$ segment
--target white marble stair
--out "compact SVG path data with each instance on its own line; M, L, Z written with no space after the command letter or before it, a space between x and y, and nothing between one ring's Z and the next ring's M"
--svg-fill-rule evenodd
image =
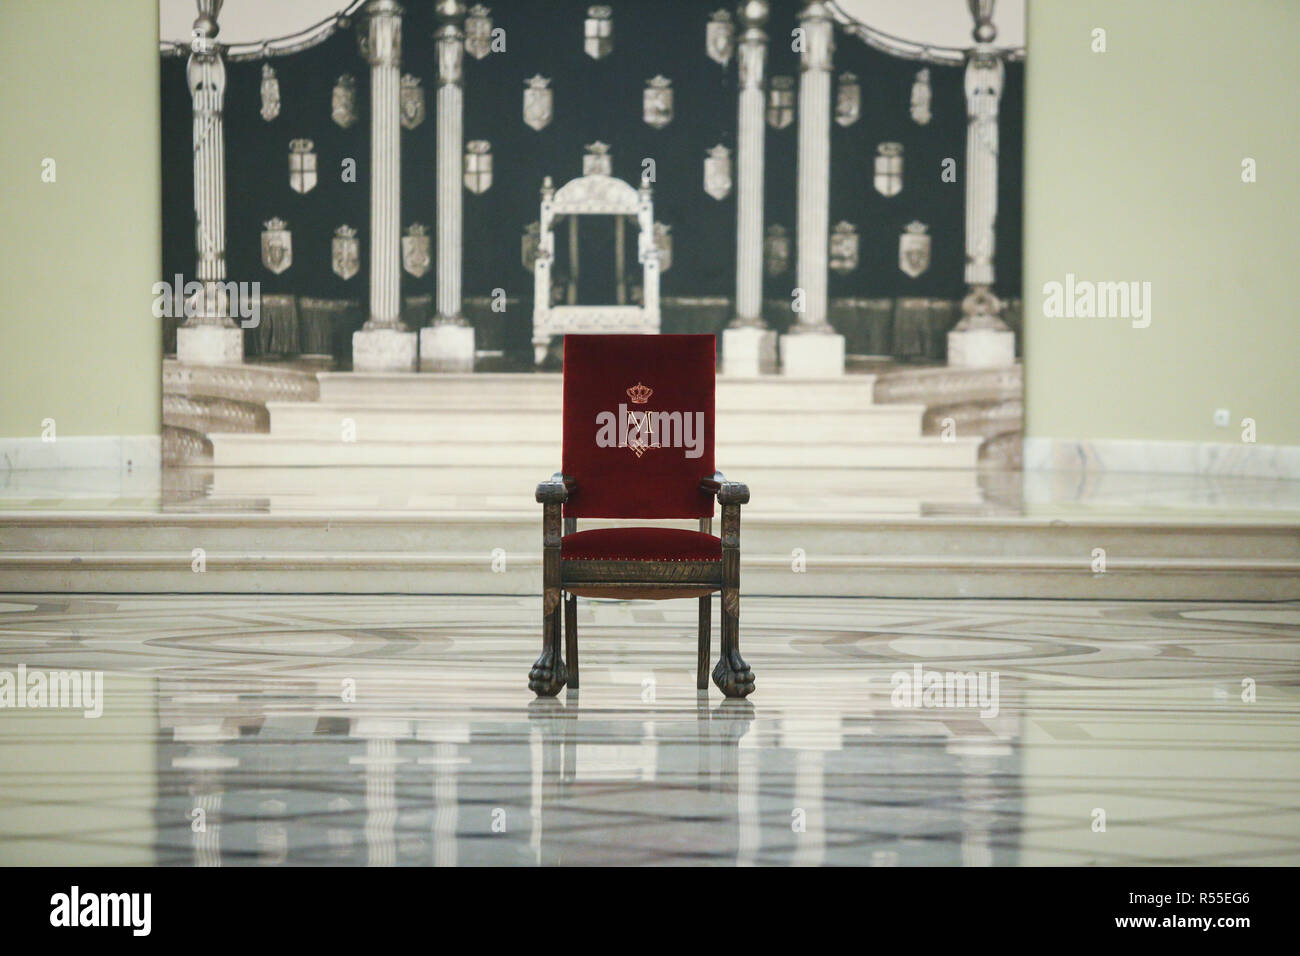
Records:
M211 435L216 466L404 466L459 465L463 466L528 465L541 470L556 470L559 453L558 441L520 441L504 443L485 435L479 441L423 442L396 439L348 442L337 438L288 438L277 434L263 435ZM834 467L861 468L935 468L968 469L976 467L980 438L960 438L949 442L918 438L793 444L786 442L717 443L716 461L735 474L754 468L780 467L797 462L810 469Z
M404 374L325 372L317 374L321 402L379 406L423 404L436 406L487 404L518 408L545 407L559 408L562 402L562 376L557 373L517 374ZM717 377L715 404L718 410L855 410L874 403L875 375L853 375L831 380L802 380L771 377L752 379Z
M537 483L559 468L558 460L541 469L525 465L482 466L279 468L232 467L213 469L206 507L277 512L406 510L537 511L533 494ZM829 513L917 515L939 511L964 512L987 507L976 471L959 469L823 469L812 471L795 465L771 468L730 469L730 474L748 484L754 497L746 513Z
M427 466L556 468L559 460L563 379L559 374L452 375L319 373L320 400L308 402L267 402L271 430L262 434L211 434L216 467L294 467ZM718 378L717 391L717 463L732 471L799 465L805 469L856 468L966 469L976 466L980 439L973 436L950 441L922 436L924 406L916 404L873 405L874 375L854 375L835 380L745 379Z
M562 432L561 407L556 403L507 406L485 398L476 404L400 404L380 405L340 402L268 402L272 434L277 438L340 440L346 429L353 433L357 442L396 440L444 443L482 440L487 436L499 444L545 441L559 449ZM723 409L715 414L718 440L733 444L756 442L824 443L915 438L921 434L923 405L869 406L852 409L825 410L815 414L800 410Z
M895 596L900 597L993 597L1272 600L1300 598L1300 528L1293 522L1027 518L920 518L904 516L863 516L832 513L747 514L742 523L742 590L751 594ZM540 590L540 520L537 512L433 512L294 514L67 513L50 511L0 514L0 590L22 592L502 593L532 595ZM1106 572L1094 571L1096 548L1106 549ZM506 570L493 572L493 553L506 556ZM202 549L205 571L193 571L195 548ZM794 570L800 554L806 570Z
M532 496L537 483L561 468L558 455L539 469L535 465L370 467L339 466L328 468L262 467L229 467L212 469L211 497L234 503L270 499L296 502L297 509L331 510L317 501L338 497L371 502L369 508L382 507L401 510L419 506L416 500L432 496L481 497L523 497L531 508L536 507ZM737 480L745 481L753 491L752 511L787 510L770 506L774 499L807 501L816 498L833 498L843 507L852 501L900 499L975 504L982 500L977 472L967 469L877 469L825 468L812 472L799 464L739 469L720 456L717 465ZM816 504L808 504L807 510L825 510Z

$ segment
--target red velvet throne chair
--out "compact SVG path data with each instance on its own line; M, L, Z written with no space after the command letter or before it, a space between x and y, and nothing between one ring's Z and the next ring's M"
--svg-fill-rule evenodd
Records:
M693 597L699 599L697 688L706 691L709 672L712 592L722 592L721 654L711 677L727 697L744 698L754 690L754 676L739 652L739 508L750 499L746 485L726 480L714 467L715 339L710 335L570 335L565 337L562 471L537 486L536 500L543 505L543 650L529 673L529 688L540 696L554 696L563 686L580 687L576 603L577 596L646 599ZM578 519L698 519L699 530L655 526L576 529ZM715 499L721 507L721 537L711 534Z

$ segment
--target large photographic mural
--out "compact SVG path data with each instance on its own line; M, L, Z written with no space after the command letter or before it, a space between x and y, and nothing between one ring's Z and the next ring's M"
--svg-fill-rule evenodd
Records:
M726 373L808 377L871 371L880 401L897 392L934 409L974 396L997 412L984 437L1019 435L1019 331L1023 86L1023 2L936 0L900 5L867 0L746 2L734 7L685 0L434 2L430 0L324 0L160 0L164 279L174 287L163 308L166 457L175 462L212 456L211 433L268 427L257 384L283 369L280 397L313 398L314 386L293 376L315 370L438 373L554 370L561 333L606 330L717 333ZM992 389L948 382L945 399L912 373L938 369L1002 371ZM249 371L241 393L203 403L204 369L236 365Z

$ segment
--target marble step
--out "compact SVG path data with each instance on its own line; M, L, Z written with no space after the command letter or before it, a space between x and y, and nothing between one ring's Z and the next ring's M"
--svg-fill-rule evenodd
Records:
M468 466L527 465L540 470L555 470L561 454L558 441L523 441L505 442L489 438L438 443L386 440L345 442L337 438L286 438L271 434L211 434L214 466L398 466L461 465ZM777 441L771 442L719 443L715 459L724 470L738 474L751 468L788 466L797 463L808 469L828 467L861 468L931 468L974 469L981 439L972 437L946 441L932 436L875 441L790 443Z
M1103 548L1108 558L1271 559L1300 560L1300 526L1268 522L1164 522L1135 519L1039 519L1013 516L997 517L855 515L844 512L757 513L748 506L742 511L742 540L747 549L785 553L800 547L809 555L947 556L1013 558L1092 559L1093 549ZM532 511L446 511L374 513L174 513L14 512L0 514L0 553L42 550L94 553L138 548L142 551L189 551L194 547L225 549L423 554L475 552L488 555L495 548L531 553L540 544L541 507L535 504ZM579 530L633 523L695 528L694 520L627 521L583 519Z
M221 498L277 498L307 504L318 495L322 500L343 497L383 502L383 507L400 509L416 507L415 498L451 496L524 496L534 508L532 496L537 483L561 468L558 457L540 470L531 465L467 466L416 466L397 468L339 466L327 468L261 467L225 467L211 469L211 495ZM729 476L747 483L753 494L753 507L768 510L769 499L778 498L799 502L830 499L846 506L854 500L898 498L972 505L982 501L979 471L968 469L863 469L827 468L813 470L796 465L731 470ZM824 510L816 505L803 505L803 510ZM317 510L328 511L332 508L322 505Z
M452 442L481 440L487 434L501 444L534 441L561 442L562 422L559 408L489 405L381 405L333 402L306 403L272 402L266 406L270 414L270 434L275 437L339 440L346 428L358 442L383 441ZM803 410L750 408L724 410L717 413L716 434L726 436L728 443L769 442L844 442L918 438L921 434L923 405L897 405L824 410L815 414Z
M400 503L382 496L360 492L351 494L265 495L233 496L213 495L206 500L205 510L251 511L264 510L274 514L310 511L338 512L357 511L496 511L537 515L540 507L531 492L526 495L484 495L480 489L479 493L447 494L428 491L403 497ZM812 514L834 512L855 515L919 515L941 508L959 511L964 507L976 507L977 501L964 502L947 501L934 504L900 496L856 497L822 496L778 496L764 494L761 506L748 508L750 514Z
M935 556L914 559L866 555L828 556L809 562L803 573L793 573L790 555L747 553L743 563L741 595L802 596L855 596L889 598L1003 598L1145 600L1203 600L1209 590L1221 601L1276 601L1300 599L1300 561L1175 558L1124 559L1112 562L1106 574L1092 574L1085 560L960 558ZM33 554L0 552L0 589L11 592L97 593L478 594L541 595L541 554L529 553L509 558L503 571L494 573L491 560L480 554L440 553L436 554L207 551L205 573L192 572L188 554L151 553L134 550L86 555L42 552Z
M1300 529L1295 524L995 518L864 517L842 514L746 515L742 525L744 591L755 594L1069 598L1086 597L1169 599L1276 600L1300 598ZM540 517L518 513L298 514L76 514L47 512L0 515L0 590L13 591L452 593L537 594L540 587ZM1093 571L1097 547L1106 550L1106 571ZM194 548L203 549L205 571L193 572ZM494 554L505 556L506 571L492 571ZM608 526L613 522L583 522L580 527ZM792 566L801 555L805 571Z
M320 401L327 403L380 405L482 405L560 408L562 401L562 376L557 373L516 374L455 374L318 372ZM800 380L773 376L755 379L740 379L718 376L715 403L718 410L777 409L795 411L855 410L873 404L875 376L854 374L835 379Z

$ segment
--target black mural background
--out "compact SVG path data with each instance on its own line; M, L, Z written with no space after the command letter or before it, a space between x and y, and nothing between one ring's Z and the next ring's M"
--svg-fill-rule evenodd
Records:
M642 0L613 3L614 51L597 62L581 49L587 0L498 0L490 5L494 26L505 28L507 50L479 60L465 55L465 140L486 139L492 146L494 180L487 193L464 195L464 291L468 298L503 288L512 299L509 339L525 342L531 321L532 277L520 260L523 227L538 218L539 187L546 174L559 186L580 173L584 145L599 140L611 145L614 175L636 184L644 157L656 160L655 217L673 228L673 265L661 278L664 298L734 295L736 193L719 202L703 192L703 162L710 147L722 143L735 153L737 58L724 69L705 54L705 29L718 0ZM346 29L311 49L272 60L281 89L281 114L269 123L260 117L261 61L228 63L225 107L228 275L233 281L260 281L264 292L367 301L369 252L369 67L358 51L355 29ZM965 108L961 67L931 66L932 121L920 127L909 116L910 91L916 72L926 65L881 54L837 28L834 77L851 70L862 87L862 116L847 129L833 122L830 222L851 221L861 234L859 267L849 275L830 274L832 298L917 296L956 299L963 295ZM195 261L190 104L183 57L164 57L161 68L163 221L163 276L192 275ZM436 61L433 4L412 0L404 5L402 71L422 78L428 114L419 128L402 131L402 225L435 225ZM996 290L1003 297L1020 297L1023 142L1023 63L1010 63L1001 106ZM766 126L765 224L781 223L795 242L796 121L781 131ZM800 73L791 38L800 5L792 0L772 3L767 77ZM933 263L915 280L898 269L898 236L914 218L930 225ZM904 144L904 190L885 199L871 186L876 145L887 140ZM260 264L263 221L284 218L293 234L293 266L277 277ZM675 117L665 129L654 130L641 119L645 82L658 73L673 80ZM538 73L552 79L554 119L537 132L521 120L525 80ZM289 141L311 138L318 154L319 184L304 196L291 190L288 178ZM331 272L330 245L335 228L345 222L356 229L361 240L361 270L346 282ZM331 90L343 72L357 77L358 120L348 131L331 121ZM586 275L612 275L612 248L583 220L582 267ZM793 259L785 275L765 277L765 297L787 300L795 283ZM437 268L418 279L402 272L404 296L432 295ZM957 183L941 182L941 162L947 157L957 160ZM357 161L357 182L343 183L340 163L349 156ZM635 228L628 229L630 274L635 274ZM780 328L789 316L772 317Z

